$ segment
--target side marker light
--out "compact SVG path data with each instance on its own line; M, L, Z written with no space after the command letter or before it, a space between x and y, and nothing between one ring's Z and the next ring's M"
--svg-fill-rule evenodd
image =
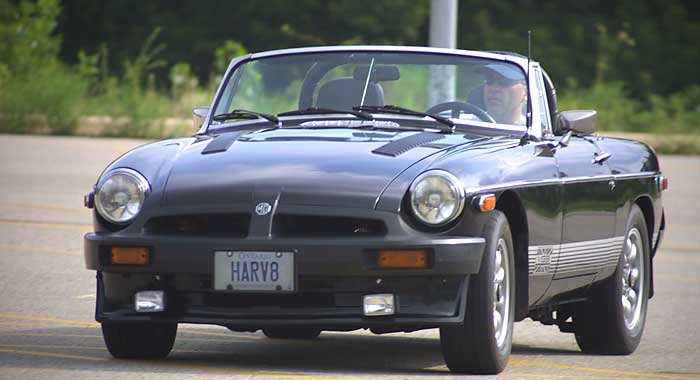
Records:
M148 265L150 262L150 250L146 247L111 247L111 263L118 265Z
M493 194L486 194L475 197L473 201L473 206L479 210L483 212L491 211L495 208L496 204L496 196Z
M427 267L428 255L427 250L380 250L378 258L378 267L382 269L423 269Z

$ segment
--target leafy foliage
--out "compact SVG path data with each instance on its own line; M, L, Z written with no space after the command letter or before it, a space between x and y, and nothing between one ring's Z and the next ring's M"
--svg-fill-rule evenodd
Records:
M0 132L44 131L54 133L73 133L80 115L108 115L113 121L106 133L116 135L147 136L160 119L171 116L188 117L193 105L207 105L231 58L252 51L326 44L365 44L426 45L430 0L396 0L389 2L366 0L269 0L263 6L257 1L213 2L203 6L197 2L148 1L97 2L85 0L0 0ZM598 109L601 129L613 130L700 134L700 38L700 3L688 0L627 0L572 2L549 0L459 0L458 47L475 50L505 50L527 53L526 30L533 30L533 57L541 62L556 83L560 100L560 109L589 108Z

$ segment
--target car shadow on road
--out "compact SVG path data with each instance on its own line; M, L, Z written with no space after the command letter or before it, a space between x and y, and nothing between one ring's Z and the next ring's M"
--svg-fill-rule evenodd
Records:
M574 349L568 349L545 347L533 346L522 344L513 343L512 354L517 355L534 355L557 356L573 356L584 355L580 350Z
M10 332L0 330L0 356L11 360L1 360L15 368L23 367L35 369L63 369L70 368L82 371L105 371L150 372L149 368L162 372L178 372L185 368L195 371L216 372L234 371L253 374L258 372L313 373L332 373L374 376L386 374L399 375L437 375L446 374L439 339L433 336L412 336L408 334L391 334L382 336L326 332L314 340L286 340L268 339L259 334L228 333L224 330L180 330L172 353L165 360L151 361L133 361L112 359L104 346L99 329L66 327L59 328L23 329ZM513 355L578 355L578 352L516 344L513 348Z

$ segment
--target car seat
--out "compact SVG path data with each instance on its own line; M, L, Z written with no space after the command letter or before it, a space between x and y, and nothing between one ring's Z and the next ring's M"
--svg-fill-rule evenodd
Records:
M365 87L365 82L349 77L341 77L329 81L323 84L319 90L316 103L316 107L321 108L352 110L352 107L361 105L363 92ZM370 82L367 87L367 91L364 102L364 105L380 106L384 105L384 96L382 87L378 83Z

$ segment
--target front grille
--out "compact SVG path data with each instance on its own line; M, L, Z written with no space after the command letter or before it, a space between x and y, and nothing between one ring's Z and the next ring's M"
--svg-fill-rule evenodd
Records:
M383 236L387 234L386 227L383 222L375 220L343 217L320 216L308 215L292 215L283 214L275 216L273 221L272 232L274 236L279 237L291 238L308 237L343 237L366 236Z
M246 213L214 213L210 214L197 214L177 215L156 217L149 220L144 227L145 234L160 235L182 235L208 237L216 237L245 238L248 233L250 222L250 215Z

